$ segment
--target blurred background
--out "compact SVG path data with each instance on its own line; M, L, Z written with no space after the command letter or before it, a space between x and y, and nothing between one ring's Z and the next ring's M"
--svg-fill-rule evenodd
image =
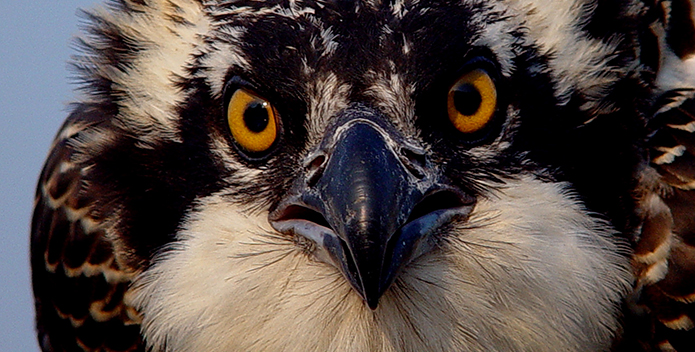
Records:
M75 53L72 37L78 32L78 23L83 22L77 15L77 8L90 9L100 2L95 0L47 1L28 2L12 0L0 1L0 352L38 351L33 325L33 297L31 291L29 263L29 227L36 181L53 137L67 114L67 105L75 98L73 74L68 70L67 60Z

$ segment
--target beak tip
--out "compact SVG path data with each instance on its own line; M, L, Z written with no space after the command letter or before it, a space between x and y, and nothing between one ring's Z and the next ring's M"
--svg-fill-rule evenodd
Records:
M382 283L378 281L371 281L372 285L363 286L362 290L364 299L371 310L376 310L377 307L381 298L386 291L381 289Z
M372 311L376 310L379 302L379 297L373 296L366 298L367 304Z

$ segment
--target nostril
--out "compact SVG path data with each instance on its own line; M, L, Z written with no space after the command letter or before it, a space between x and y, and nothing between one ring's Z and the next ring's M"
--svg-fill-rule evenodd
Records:
M424 170L426 166L426 157L424 153L418 152L413 150L409 148L400 148L401 160L403 163L413 176L419 179L425 178Z
M311 171L316 170L322 168L323 165L326 159L325 155L318 155L309 163L308 168Z
M471 201L464 196L455 192L448 190L441 190L429 194L422 199L413 209L406 223L410 222L421 217L439 210L445 210L463 207L471 204Z
M318 181L322 175L325 168L326 156L322 154L320 154L315 157L309 162L305 165L307 169L307 183L309 187L314 186Z

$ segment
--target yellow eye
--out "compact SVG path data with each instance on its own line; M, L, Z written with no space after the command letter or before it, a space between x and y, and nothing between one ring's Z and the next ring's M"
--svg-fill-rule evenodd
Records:
M227 112L228 124L233 137L239 146L248 152L255 153L266 151L272 146L277 137L276 112L268 101L249 91L242 88L236 90L233 94L229 102Z
M477 69L463 75L451 88L448 93L447 108L449 118L454 126L461 132L466 133L472 133L480 130L487 125L492 118L496 110L497 102L497 93L495 85L490 76L483 70Z

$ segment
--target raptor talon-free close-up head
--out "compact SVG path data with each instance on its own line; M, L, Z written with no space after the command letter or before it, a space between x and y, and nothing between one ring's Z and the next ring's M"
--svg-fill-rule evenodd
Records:
M695 142L695 4L690 1L526 0L290 0L286 1L108 0L105 6L84 13L89 23L73 63L85 85L54 143L39 182L32 225L31 260L39 342L43 351L354 351L358 352L435 351L689 351L695 347L693 303L695 295Z

